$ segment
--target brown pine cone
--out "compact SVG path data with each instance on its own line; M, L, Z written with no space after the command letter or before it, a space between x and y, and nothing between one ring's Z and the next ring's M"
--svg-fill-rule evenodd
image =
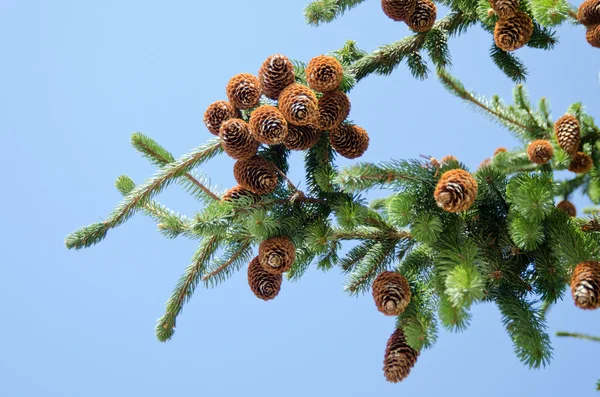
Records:
M497 154L507 152L507 149L503 147L498 147L500 148L497 148L494 152L493 156L496 156Z
M349 159L357 158L363 155L369 147L369 137L367 133L363 128L350 124L343 124L330 131L329 139L334 150L342 156Z
M259 80L254 75L246 73L242 73L231 78L226 87L226 93L231 104L237 108L242 109L251 109L259 103L261 92Z
M346 94L341 91L332 91L324 94L318 99L318 115L316 121L317 128L324 130L330 130L340 125L348 116L350 112L350 101Z
M570 202L566 200L562 200L564 201L559 202L556 206L558 209L566 213L571 217L575 217L576 215L576 207Z
M544 140L535 140L528 145L527 151L528 157L530 161L536 164L545 164L549 162L552 158L554 153L552 145L548 141Z
M533 22L530 16L523 11L517 10L513 16L508 18L498 20L495 27L494 34L495 44L501 49L505 51L513 51L522 47L530 40L533 32Z
M265 159L259 156L255 156L246 160L238 160L234 166L234 177L237 183L244 188L256 194L261 195L271 193L275 188L278 182L277 175L271 163Z
M600 24L600 0L585 0L579 7L577 17L580 23L584 25L589 27L593 25Z
M280 143L284 140L288 133L288 124L283 115L278 108L268 105L263 105L256 109L251 113L249 122L250 130L255 140L261 143L271 145Z
M590 156L583 152L577 152L573 157L571 162L568 167L568 170L577 174L581 174L590 171L593 166L593 161Z
M221 199L222 202L230 202L238 200L242 198L249 198L253 204L259 201L260 197L257 195L239 185L236 186L231 188L224 193Z
M382 9L386 16L390 18L395 21L405 21L408 17L414 13L417 4L417 0L381 0Z
M285 88L280 95L279 100L279 109L282 113L288 122L297 125L307 125L314 122L318 114L318 100L314 92L309 88L300 84L292 84Z
M598 48L600 48L600 24L589 27L586 32L586 39L591 46Z
M519 9L519 0L490 0L490 5L495 12L499 18L509 18L514 16Z
M220 129L220 133L221 145L227 154L234 159L239 160L247 159L253 157L257 152L259 144L253 137L246 122L240 119L235 118L227 120L223 123Z
M402 275L394 271L384 271L377 276L372 285L372 294L378 310L388 316L397 316L404 312L410 301L411 297L410 287L406 278Z
M292 150L307 150L314 146L319 140L321 136L321 131L311 125L303 126L297 126L292 124L288 124L288 134L282 143L289 149Z
M308 64L305 70L306 78L309 86L314 90L320 92L326 92L336 90L339 88L343 78L343 68L339 61L335 58L330 56L321 55L311 59Z
M451 155L446 155L439 161L442 163L446 163L452 161L458 161L458 160L455 156Z
M248 267L248 283L255 296L265 301L273 299L277 296L281 288L283 278L281 274L276 274L270 273L264 270L259 261L258 257L255 257L250 263Z
M406 22L409 28L416 32L426 32L430 30L433 26L436 20L437 14L436 7L434 3L430 0L416 0L416 7L414 11L406 20Z
M274 237L264 241L260 244L258 257L263 269L270 273L277 274L282 274L290 269L295 259L295 246L291 239L287 237Z
M262 93L269 98L277 100L281 92L289 85L295 83L295 76L294 67L291 61L285 56L278 53L267 58L259 70L258 76Z
M444 173L439 180L434 193L434 197L438 206L444 210L452 213L464 211L470 208L476 198L478 189L478 185L476 181L469 172L461 169L454 169Z
M209 131L214 135L219 135L219 131L221 126L223 122L231 118L235 117L236 111L234 107L229 103L225 101L217 101L209 105L204 114L204 122Z
M580 127L579 122L576 117L567 114L559 118L555 123L554 129L558 144L567 153L572 156L578 151L580 143Z
M573 299L576 305L582 309L592 310L600 307L600 301L599 297L600 291L600 263L593 261L586 261L578 264L573 271L571 278L571 290Z
M388 340L385 353L383 370L387 381L395 383L402 381L407 377L414 366L420 353L407 344L403 330L401 328L397 328Z

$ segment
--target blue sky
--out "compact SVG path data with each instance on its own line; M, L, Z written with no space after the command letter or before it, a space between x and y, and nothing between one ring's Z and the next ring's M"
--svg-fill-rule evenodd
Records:
M155 170L128 146L131 132L142 131L179 156L211 137L201 122L207 104L225 97L224 86L232 75L242 72L256 73L264 58L276 52L304 61L341 46L350 38L367 51L407 35L407 28L384 17L377 0L368 1L335 22L315 29L304 24L302 11L308 0L283 2L274 0L214 2L178 1L3 1L0 13L0 130L4 155L0 157L3 176L0 283L2 325L0 329L0 382L3 396L150 396L183 395L228 396L387 395L456 396L593 395L593 386L600 373L597 364L600 344L552 337L556 356L550 368L531 372L516 359L496 308L490 305L475 306L472 326L462 334L442 333L435 348L422 353L408 380L396 385L385 382L382 372L383 351L395 321L377 312L370 296L348 297L342 290L343 278L337 270L324 274L312 269L299 283L286 283L277 299L267 303L255 299L248 287L244 270L215 290L199 289L179 320L174 340L164 345L154 338L155 320L163 314L164 303L196 247L192 240L164 240L151 221L140 214L110 234L102 244L79 252L65 250L63 240L68 232L106 217L120 198L112 183L123 172L139 183ZM474 168L498 146L512 147L517 143L509 134L449 95L434 78L416 82L403 65L390 77L368 77L350 94L353 120L370 132L371 145L363 160L372 161L452 154ZM552 52L524 48L517 53L529 66L528 88L534 101L544 95L552 101L554 117L561 116L571 102L582 101L593 116L598 116L600 52L586 44L583 28L568 25L558 28L562 43ZM496 93L508 99L513 86L488 59L491 37L476 27L466 35L450 40L455 73L469 87L488 95ZM581 312L568 298L549 313L550 333L560 330L599 333L599 312ZM223 156L210 162L203 170L223 188L234 185L231 160ZM193 214L198 205L173 186L159 200L182 213ZM291 178L301 181L300 154L293 156Z

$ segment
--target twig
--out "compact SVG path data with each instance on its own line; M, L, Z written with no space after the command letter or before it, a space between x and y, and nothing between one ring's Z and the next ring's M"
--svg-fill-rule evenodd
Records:
M598 342L600 342L600 337L593 336L582 334L576 333L572 333L560 331L556 333L556 336L563 337L571 337L580 339L593 341Z
M287 182L290 188L296 191L298 191L298 189L294 184L287 176L284 172L277 167L273 162L272 165L275 169Z
M242 246L228 261L224 263L216 269L202 277L202 281L205 281L211 278L225 270L228 267L248 248L250 244L250 240L245 240L244 244Z

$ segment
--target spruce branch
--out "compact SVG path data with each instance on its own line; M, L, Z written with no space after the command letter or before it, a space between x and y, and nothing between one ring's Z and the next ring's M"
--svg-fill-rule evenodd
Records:
M414 56L427 46L432 59L436 65L450 64L450 58L443 55L449 55L445 48L445 43L448 37L461 33L476 22L476 16L473 12L468 14L461 11L454 11L437 21L428 33L417 33L390 44L382 46L355 62L349 69L358 81L373 73L381 75L389 75L404 60L409 58L409 66L414 75L423 76L423 64Z
M144 204L143 211L157 222L159 230L168 238L174 238L183 233L184 234L195 237L189 233L191 222L188 218L172 211L163 205L155 201L152 200ZM125 175L121 175L116 180L115 185L122 195L125 196L131 192L135 187L135 182L129 177Z
M527 74L527 70L524 64L514 54L502 50L493 43L490 49L490 56L494 62L503 73L513 81L518 83L526 80Z
M141 133L137 132L132 135L131 142L135 149L154 164L160 167L175 161L174 156L151 138ZM202 192L214 200L221 200L213 192L189 173L185 173L185 178L194 185L202 190Z
M452 76L446 71L442 69L438 69L438 76L445 88L456 96L470 103L473 108L477 110L482 111L489 116L495 121L499 122L510 130L522 134L534 133L534 131L531 127L510 116L506 110L499 107L492 108L491 104L486 100L468 91L459 80Z
M215 284L215 281L220 281L224 279L223 274L228 275L230 269L237 264L248 262L249 250L252 241L248 238L235 245L233 254L229 258L229 259L219 264L218 266L202 277L202 282L203 280L207 286L210 283Z
M600 337L587 335L585 334L575 333L561 331L557 332L556 331L556 336L563 337L570 337L579 339L592 341L596 342L600 342Z
M525 363L531 368L545 367L550 361L552 357L552 349L549 336L545 333L546 325L543 313L538 309L534 309L529 302L515 296L511 296L510 292L504 291L496 300L502 316L502 321L505 326L507 331L513 342L515 351L520 360Z
M156 328L156 335L159 340L164 342L170 339L173 335L177 317L181 312L185 303L191 298L206 266L220 245L221 236L215 235L210 238L202 240L192 259L192 263L187 268L185 272L178 282L170 298L166 303L166 312L158 321Z
M160 192L165 188L175 179L185 174L195 167L205 162L222 151L219 140L212 140L179 159L164 166L151 178L143 184L138 186L126 196L105 221L84 227L67 236L65 243L68 249L79 249L90 246L99 242L105 237L109 229L114 228L123 223L137 211L154 196Z
M306 23L315 26L332 21L343 14L348 10L353 8L366 0L315 0L306 7L304 13Z

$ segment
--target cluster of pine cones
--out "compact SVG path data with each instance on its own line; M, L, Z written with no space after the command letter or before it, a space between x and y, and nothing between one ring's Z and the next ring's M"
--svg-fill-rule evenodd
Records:
M376 277L372 285L372 293L377 309L385 315L390 316L397 316L403 313L409 304L411 299L411 293L409 284L406 278L399 273L392 271L384 271ZM387 380L394 383L399 382L406 378L415 364L420 353L408 345L403 330L398 327L388 340L384 357L384 374Z
M436 20L437 12L435 4L430 0L381 0L381 4L383 11L387 16L395 21L405 22L413 31L420 32L427 32L432 28Z
M321 55L310 60L305 70L308 86L296 83L294 64L282 54L275 54L266 59L256 76L245 73L234 76L228 83L226 89L228 101L218 101L211 104L204 113L204 122L210 132L220 137L221 145L225 152L236 161L233 168L233 173L238 185L226 191L222 197L222 201L233 201L244 197L255 203L264 195L273 192L278 183L278 169L269 161L257 154L260 145L283 145L291 150L307 150L317 144L324 132L328 131L330 144L336 152L347 158L353 159L361 156L368 149L369 137L365 130L352 124L344 123L350 112L350 100L340 88L343 77L343 67L335 57ZM281 236L265 240L260 244L258 256L251 261L248 267L248 282L251 289L258 298L268 300L275 298L281 289L283 273L289 271L295 259L295 245L289 237ZM276 106L268 104L261 104L262 95L277 102ZM241 111L246 111L246 122Z
M496 23L494 31L494 39L497 47L505 51L513 51L522 47L528 43L533 33L534 28L532 18L518 7L520 6L519 0L490 0L490 6L499 19Z
M567 114L558 119L555 124L555 133L558 144L563 150L571 156L571 161L568 168L569 171L579 174L589 172L593 165L593 161L591 157L581 150L580 125L578 119L574 116Z
M600 0L586 0L579 6L577 17L580 23L587 27L586 38L589 44L600 49Z
M319 56L312 59L305 69L308 86L296 83L293 63L285 56L277 54L269 57L259 70L258 77L247 73L238 74L227 83L226 92L229 101L218 101L211 104L204 113L204 122L210 132L220 137L222 147L227 154L237 161L234 167L234 176L239 185L225 195L237 197L245 191L257 195L269 194L274 190L278 181L276 171L271 163L257 154L259 145L283 145L292 150L306 150L314 146L319 140L323 131L329 131L329 137L332 147L342 156L352 159L361 156L368 148L369 138L365 130L355 125L343 123L350 113L350 102L346 94L339 89L343 76L343 67L335 57ZM277 106L259 103L262 95L277 102ZM243 119L241 109L249 112L248 122Z

